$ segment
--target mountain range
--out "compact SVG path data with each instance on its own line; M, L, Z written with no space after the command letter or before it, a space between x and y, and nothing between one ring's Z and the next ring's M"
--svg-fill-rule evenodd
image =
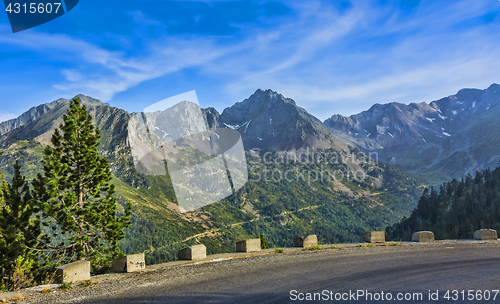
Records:
M245 237L254 237L260 233L267 234L271 245L281 246L290 245L294 236L307 233L317 233L320 241L329 242L357 241L365 230L382 229L398 221L415 207L422 190L422 181L426 184L438 183L498 164L500 137L497 119L500 109L500 85L494 84L485 90L463 89L456 94L433 102L406 105L398 103L378 104L359 114L347 117L335 115L322 122L297 105L295 101L271 90L258 90L248 98L220 112L213 108L200 109L192 106L185 106L182 113L171 115L168 111L153 113L130 113L87 96L78 95L91 114L102 135L99 150L110 162L121 203L128 199L134 206L133 223L120 247L127 253L147 251L150 263L175 259L175 251L187 244L203 242L211 253L233 250L234 242ZM130 134L129 121L139 114L151 123L152 137L173 141L182 136L175 128L182 121L193 117L202 118L206 126L192 124L194 132L203 129L230 128L240 133L249 161L256 156L261 159L266 152L270 162L252 167L249 162L249 182L235 194L219 202L191 212L179 213L176 198L169 175L147 175L136 168L130 146L134 139ZM31 180L41 169L41 157L53 131L62 121L62 116L68 108L69 100L60 99L34 107L17 118L0 123L0 150L5 152L0 158L0 170L10 177L14 160L20 160L25 175ZM273 170L309 172L332 171L346 173L359 171L365 175L363 180L346 179L284 180L270 182L261 177ZM283 154L303 152L309 159L311 150L338 157L336 163L278 163ZM359 161L359 156L375 155L376 161ZM176 131L171 134L166 134L166 129Z
M488 168L496 168L500 159L500 132L498 118L500 114L500 85L493 84L484 90L474 89L462 89L456 94L428 103L412 103L408 105L394 102L382 105L378 104L374 105L367 111L347 117L335 114L324 122L334 134L366 151L378 152L380 160L398 165L406 171L420 176L430 183L440 183Z

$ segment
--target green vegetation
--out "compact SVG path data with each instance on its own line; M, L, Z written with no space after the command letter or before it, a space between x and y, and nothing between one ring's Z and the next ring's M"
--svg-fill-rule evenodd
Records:
M282 248L275 248L275 253L279 254L284 253L284 249Z
M32 219L36 209L33 203L29 186L24 177L20 173L20 165L16 162L14 166L14 176L10 185L3 182L0 186L0 197L3 202L0 202L0 267L1 271L0 284L0 289L7 290L17 290L28 286L33 280L32 270L38 266L38 254L28 248L38 248L37 239L41 235L40 219Z
M257 152L246 151L249 168L249 182L234 195L195 211L180 214L173 210L177 204L170 176L147 176L139 173L135 168L130 149L127 144L127 125L130 115L119 109L111 115L96 117L95 123L101 130L99 154L106 157L113 172L112 179L105 182L116 185L116 193L111 196L116 201L116 232L119 219L125 219L129 213L130 226L122 230L125 235L110 233L120 250L126 254L145 252L147 264L177 260L177 251L183 247L201 243L206 245L208 254L233 252L236 241L264 235L269 247L293 247L293 238L299 235L316 234L321 243L361 242L361 235L366 231L382 229L393 224L404 216L408 216L415 206L421 193L420 182L399 169L389 165L372 161L357 161L352 155L363 155L359 149L351 148L349 152L332 149L319 149L315 155L338 155L334 158L314 159L313 154L305 155L298 161L283 162L284 153L268 150ZM0 159L0 166L7 174L8 179L14 174L10 165L18 158L23 167L21 172L31 179L44 165L41 160L45 156L43 146L35 140L10 140L1 147L7 152ZM51 238L50 246L61 248L72 245L69 239L72 231L67 229L44 227L45 235ZM97 261L99 255L103 265L115 255L111 253L97 254L93 272L103 269ZM82 246L76 244L71 256L66 255L67 260L77 256L86 241L82 239ZM352 176L358 169L366 173L365 178L357 180ZM69 187L78 187L76 178L66 181ZM54 179L47 179L45 184L48 193ZM288 180L284 175L276 181L272 178L278 176L289 171ZM103 189L101 199L109 198L108 192ZM112 240L102 239L102 244L111 244ZM315 178L315 173L324 172L322 177ZM50 216L42 221L49 225ZM77 242L79 236L74 234L72 239ZM70 199L78 203L78 195ZM77 211L68 209L68 215ZM53 197L53 203L58 202L58 198ZM37 201L44 201L37 196Z
M476 172L475 176L468 175L460 181L455 180L441 185L437 191L434 187L424 190L416 208L408 218L404 218L398 223L386 229L390 238L395 239L411 240L412 232L427 230L434 232L436 239L471 239L476 230L485 228L500 229L500 169L498 168L492 171L488 169L480 172Z
M165 201L175 202L175 196L168 177L148 178L149 188L133 188L117 179L117 192L124 198L118 200L122 206L128 199L134 204L132 224L126 231L126 238L118 243L120 247L125 253L134 253L146 251L146 260L148 264L177 260L176 253L181 248L199 243L205 244L208 254L228 252L234 251L235 242L242 239L252 238L256 235L265 235L267 245L271 247L281 246L292 247L294 236L309 234L316 234L322 243L360 242L363 231L380 229L392 224L404 215L408 215L415 206L420 193L419 182L398 169L382 163L369 162L358 165L368 174L364 180L347 180L337 181L319 178L315 181L301 178L274 181L271 177L273 170L306 172L311 171L341 170L347 172L352 169L339 157L339 162L279 163L283 156L277 151L261 151L257 157L253 152L246 153L249 166L249 180L245 186L232 196L198 210L181 215L165 207ZM263 159L265 153L268 164L253 165L259 157ZM207 231L213 231L213 233L187 240L191 236ZM332 149L317 151L328 154L341 153ZM160 201L160 197L166 198L174 196L172 200ZM348 155L344 152L342 157L346 160ZM353 148L352 153L361 153Z
M59 289L68 290L72 288L73 284L73 282L62 282L64 283L60 283L60 285L58 287Z
M70 104L70 108L64 116L60 129L56 129L51 140L51 146L46 147L42 157L43 174L38 174L31 189L29 184L21 173L21 167L16 159L11 184L0 180L0 290L16 290L40 283L49 282L53 280L55 266L84 258L91 261L94 273L106 270L112 258L123 255L117 242L125 237L124 229L130 225L129 219L131 211L130 203L125 204L124 212L119 213L110 167L107 159L99 154L97 148L99 144L100 132L92 123L92 119L85 106L81 106L79 98L74 98ZM71 285L60 285L66 290Z
M266 237L262 234L260 235L261 245L261 249L268 249L269 247L267 243L267 241Z
M322 250L322 249L320 245L311 245L313 246L302 249L304 251L315 251Z
M369 244L360 244L356 247L366 248L375 247L375 245L371 243L367 243Z
M69 111L63 117L64 122L60 126L60 130L56 129L51 140L52 146L46 146L42 162L44 174L39 174L33 182L36 204L40 206L42 222L44 226L51 229L54 237L60 236L63 241L54 245L48 237L40 240L45 249L55 263L67 263L86 258L90 260L94 271L104 268L110 263L112 258L123 255L116 242L125 236L123 230L130 225L129 217L131 212L130 203L124 211L117 216L117 203L115 194L115 187L111 182L111 171L107 159L99 155L97 148L100 137L100 131L93 126L91 115L87 113L86 106L81 106L79 98L71 100Z
M85 288L98 284L96 283L92 283L92 281L91 280L87 280L79 285L81 286L80 287Z

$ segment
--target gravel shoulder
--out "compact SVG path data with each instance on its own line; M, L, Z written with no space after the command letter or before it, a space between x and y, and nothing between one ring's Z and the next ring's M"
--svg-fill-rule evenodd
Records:
M313 251L305 251L294 248L286 248L285 253L279 254L274 253L274 249L254 254L239 254L233 253L209 256L206 260L197 262L181 261L148 266L146 270L139 273L119 274L107 274L92 277L90 283L75 283L72 288L65 290L58 289L58 285L42 286L13 293L0 293L0 303L115 303L111 300L115 298L118 304L121 299L134 298L141 294L148 295L168 293L168 290L181 290L185 286L203 286L203 284L211 284L209 289L220 287L222 291L233 282L237 282L238 274L247 276L248 280L245 285L258 280L261 276L266 277L271 270L275 272L284 269L290 272L289 276L300 275L302 271L306 277L309 270L299 267L309 263L330 264L334 261L342 262L344 266L348 266L348 261L368 261L386 263L393 257L404 260L404 256L408 255L408 259L423 258L431 254L436 259L443 261L458 259L461 254L473 254L477 251L479 259L483 257L483 248L487 258L491 256L491 252L497 252L496 248L500 249L498 242L486 241L458 240L450 240L431 243L419 243L403 242L398 246L391 246L390 242L383 245L377 244L373 247L359 247L367 244L338 244L334 246L344 249L331 249L332 245L322 245L323 250ZM355 270L357 263L338 271L338 275L353 275L366 271L367 265ZM43 294L41 290L47 287L51 292ZM379 270L373 268L374 273ZM196 292L192 290L193 296Z

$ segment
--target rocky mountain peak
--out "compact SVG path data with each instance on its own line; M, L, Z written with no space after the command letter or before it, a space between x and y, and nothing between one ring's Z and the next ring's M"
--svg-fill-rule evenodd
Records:
M89 106L99 106L108 105L108 106L110 105L99 100L82 94L79 94L74 97L79 97L82 103L83 104ZM68 102L68 100L64 100L67 102Z
M459 90L456 94L428 103L412 103L408 105L398 103L378 104L372 106L369 110L347 117L334 115L324 122L333 132L342 138L354 143L364 149L378 152L381 160L393 162L412 172L423 172L427 170L436 170L440 172L439 166L459 157L463 157L463 165L450 171L450 176L455 177L463 175L474 170L496 165L498 153L484 153L473 159L471 155L480 155L476 153L468 153L469 149L478 142L484 143L483 151L491 150L492 142L498 137L495 133L498 114L500 110L500 86L496 83L483 90L466 88Z
M233 129L238 130L242 136L246 148L258 148L263 149L268 148L280 150L300 149L306 147L332 147L334 141L332 136L326 129L321 122L302 108L298 107L293 99L287 98L275 91L258 89L248 98L231 106L223 111L219 118L220 126Z
M69 104L69 100L64 98L59 98L57 100L37 106L31 108L16 118L0 123L0 136L9 132L17 128L21 127L30 123L34 121L46 113L54 109L59 107L63 107L68 104ZM79 94L74 97L80 97L82 104L93 107L107 105L109 106L109 104L104 103L99 100L82 94Z

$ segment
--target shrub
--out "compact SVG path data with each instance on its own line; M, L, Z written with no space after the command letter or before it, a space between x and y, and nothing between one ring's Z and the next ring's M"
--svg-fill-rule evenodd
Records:
M304 251L308 250L311 251L315 251L320 250L322 249L320 245L314 245L312 246L307 248L301 249Z
M72 288L73 282L64 282L59 285L59 289L63 289L67 291L68 290Z
M260 234L261 245L261 249L269 249L269 248L266 237L262 234Z
M14 291L29 287L32 285L33 279L33 274L31 273L33 266L33 261L32 261L21 256L19 256L15 261L14 271L11 278L9 279L8 286L9 291Z

